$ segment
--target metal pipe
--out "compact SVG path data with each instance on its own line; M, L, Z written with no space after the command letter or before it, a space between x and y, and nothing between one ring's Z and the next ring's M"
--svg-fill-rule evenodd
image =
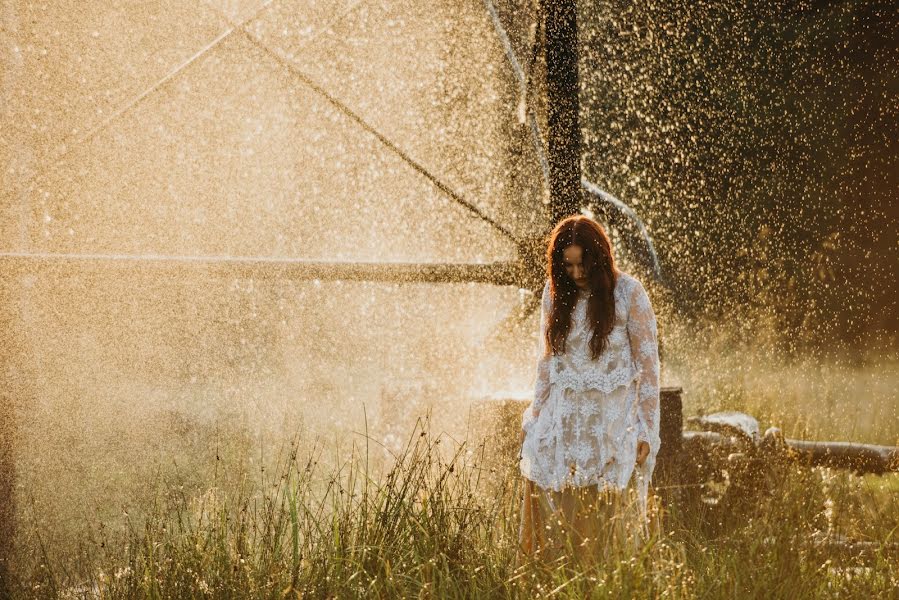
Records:
M66 254L58 253L0 253L0 266L4 271L17 270L84 268L114 268L130 270L153 269L162 272L176 272L185 268L210 275L234 277L333 281L338 280L384 282L424 282L457 283L475 282L499 285L517 285L526 280L525 266L519 261L499 261L487 263L434 263L325 261L272 257L145 255Z
M884 446L851 442L829 441L814 441L783 438L783 445L789 457L800 462L813 466L825 466L835 468L852 470L860 474L882 474L890 472L899 472L899 447ZM747 450L747 442L735 436L730 436L708 431L683 431L683 439L685 443L696 442L731 448L735 450ZM776 449L777 445L767 446L763 444L760 448L764 451Z
M557 0L542 3L545 37L548 149L550 172L550 190L552 221L556 223L563 218L578 213L582 204L581 181L581 157L582 137L579 120L579 89L577 4L575 0Z
M895 447L834 441L812 441L791 439L787 438L783 441L794 452L800 460L804 460L813 465L855 470L860 473L882 474L889 472L899 472L899 448Z

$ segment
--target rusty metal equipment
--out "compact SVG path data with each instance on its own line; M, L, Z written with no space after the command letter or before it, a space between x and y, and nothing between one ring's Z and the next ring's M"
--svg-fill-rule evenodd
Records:
M740 521L739 517L751 511L762 496L776 496L787 467L824 467L847 470L859 475L899 473L899 448L842 441L811 441L786 438L778 427L771 426L761 435L758 421L750 415L735 411L724 411L710 414L687 417L687 426L676 441L663 439L663 444L678 444L677 452L661 451L653 484L666 506L677 505L680 510L695 510L701 505L702 518L709 525ZM811 540L814 547L831 555L873 556L880 552L899 555L899 542L882 543L854 540L832 532L816 531ZM663 407L673 399L662 396Z
M861 475L899 472L899 448L841 441L811 441L785 438L779 428L771 426L760 435L758 421L750 415L735 411L726 411L687 418L687 424L694 429L682 431L681 456L677 461L678 476L666 473L674 488L698 483L703 486L705 502L716 505L728 494L746 494L756 484L750 481L739 481L740 474L762 473L770 464L791 462L810 467L817 466L849 470ZM728 481L716 491L700 480L706 475L725 470L728 474ZM691 464L707 463L704 469L690 469Z

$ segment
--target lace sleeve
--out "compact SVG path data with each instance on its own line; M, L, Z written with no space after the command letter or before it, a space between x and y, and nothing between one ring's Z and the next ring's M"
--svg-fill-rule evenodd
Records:
M650 446L650 452L643 466L646 475L651 475L660 445L659 429L660 413L659 363L656 319L648 296L642 284L637 280L630 298L627 327L633 361L639 373L636 411L637 421L637 439L647 441Z
M541 302L541 309L540 324L538 332L537 351L537 363L534 396L532 402L525 411L522 420L522 429L527 431L536 419L543 405L548 398L550 389L549 372L551 355L547 351L544 334L549 316L551 305L549 286L548 280L544 287Z

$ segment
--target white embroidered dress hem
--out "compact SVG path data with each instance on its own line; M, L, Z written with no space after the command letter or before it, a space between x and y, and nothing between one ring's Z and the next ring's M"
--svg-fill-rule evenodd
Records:
M590 358L589 337L592 333L586 323L587 293L580 293L572 314L572 320L564 355L547 355L543 335L551 308L548 280L543 291L538 347L537 374L534 399L522 417L524 436L520 466L522 474L541 488L560 491L567 486L611 486L623 491L634 476L642 517L646 518L648 489L659 448L659 369L656 322L648 296L640 281L623 272L618 277L614 292L616 317L606 350L595 361ZM650 450L643 465L636 465L636 447L639 440L648 441Z

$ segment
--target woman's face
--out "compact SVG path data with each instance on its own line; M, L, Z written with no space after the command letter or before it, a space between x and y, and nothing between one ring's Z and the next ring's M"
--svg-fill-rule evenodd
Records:
M571 245L564 249L563 254L563 260L566 271L568 275L575 283L579 289L586 290L590 288L586 277L586 273L582 261L582 248L577 245Z

